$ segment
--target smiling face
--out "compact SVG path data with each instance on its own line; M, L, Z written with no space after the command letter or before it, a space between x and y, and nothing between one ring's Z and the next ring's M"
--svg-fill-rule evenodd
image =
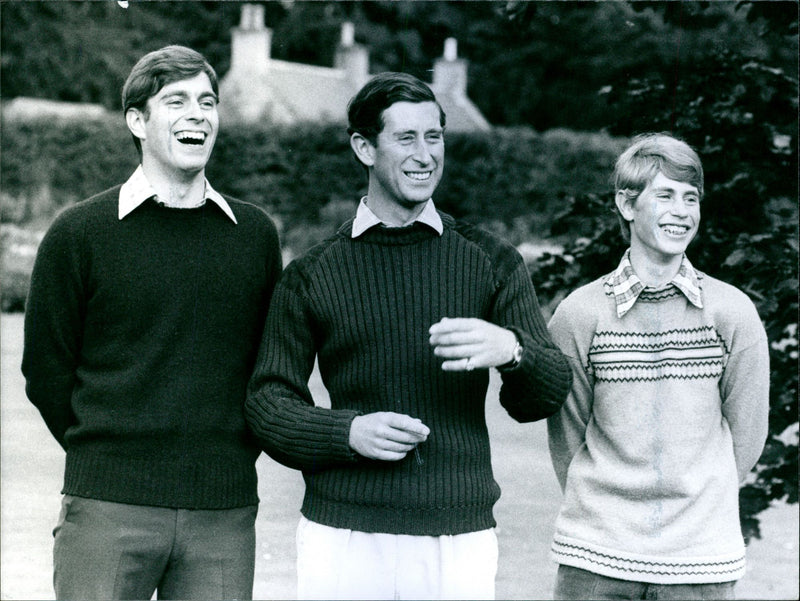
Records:
M631 200L622 192L617 193L616 201L621 214L630 224L631 242L631 251L639 256L645 257L654 264L665 264L680 261L687 247L696 234L700 223L700 193L694 185L670 179L659 172L635 200Z
M372 210L382 218L381 212L399 214L404 218L422 206L432 195L441 179L444 161L444 132L440 122L441 117L439 108L435 102L403 102L395 102L382 113L383 128L378 135L375 146L359 135L356 153L369 170L368 202Z
M126 115L129 127L134 135L140 139L142 148L142 163L145 169L168 174L195 175L204 170L213 149L219 126L217 107L218 102L207 74L201 73L193 77L167 84L147 100L147 113L131 108Z

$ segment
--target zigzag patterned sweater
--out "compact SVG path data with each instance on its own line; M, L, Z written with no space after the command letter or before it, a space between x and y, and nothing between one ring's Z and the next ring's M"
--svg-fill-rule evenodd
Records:
M561 303L550 323L551 334L573 365L573 387L565 406L548 421L551 458L565 497L556 524L552 553L557 562L618 579L665 584L727 582L744 575L745 550L739 522L738 485L757 462L767 433L769 371L767 338L753 303L738 289L701 273L703 309L696 308L673 284L658 290L646 288L629 312L618 319L614 299L601 278L575 291Z

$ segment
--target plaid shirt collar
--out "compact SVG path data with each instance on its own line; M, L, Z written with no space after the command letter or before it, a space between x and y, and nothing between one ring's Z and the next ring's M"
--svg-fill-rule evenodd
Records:
M622 317L629 311L646 287L635 273L630 261L630 249L628 249L623 256L616 270L606 278L605 283L612 291L616 306L618 318ZM664 287L674 286L684 294L690 303L699 308L703 308L701 293L700 274L693 267L684 253L677 275Z
M118 218L121 220L150 198L155 197L156 193L147 179L140 164L132 175L122 186L119 193ZM207 180L205 180L204 200L210 200L215 204L236 224L238 223L232 210L226 200L217 192L211 186Z
M351 237L356 238L361 235L369 229L382 223L382 222L366 204L366 195L360 201L355 218L352 225L352 230ZM440 216L431 198L426 203L422 211L413 222L420 222L432 228L441 236L443 232L443 224Z

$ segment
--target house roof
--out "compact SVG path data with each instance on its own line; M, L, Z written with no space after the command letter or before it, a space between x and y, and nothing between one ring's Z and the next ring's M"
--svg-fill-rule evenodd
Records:
M286 112L292 116L292 121L315 121L340 122L346 120L346 111L348 102L357 91L343 71L283 61L271 60L269 70L266 77L272 92L274 102L281 105Z
M270 58L272 31L263 25L263 6L245 4L242 8L242 26L232 29L233 43L231 69L220 81L220 114L226 120L244 122L266 120L276 123L317 122L346 123L347 104L369 78L367 49L354 43L352 23L342 24L342 39L337 51L337 68L322 67L285 61ZM445 56L434 65L434 81L430 86L447 115L447 130L452 131L489 130L490 125L466 94L467 62L457 58L456 40L448 39L445 44Z

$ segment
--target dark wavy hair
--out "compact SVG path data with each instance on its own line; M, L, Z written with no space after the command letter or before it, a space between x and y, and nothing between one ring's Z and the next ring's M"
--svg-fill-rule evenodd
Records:
M361 90L352 98L348 105L348 134L358 133L375 145L377 144L377 138L384 126L383 112L397 102L409 102L413 103L434 102L439 109L440 117L440 124L444 129L446 122L446 115L429 86L417 78L409 74L397 72L385 72L375 76L363 86Z
M164 86L174 82L192 78L204 72L209 78L214 93L218 96L219 90L217 74L203 55L188 47L171 45L144 55L133 67L122 89L122 99L123 115L133 108L142 112L145 118L149 117L147 103L148 99L156 95ZM141 141L133 135L134 143L141 159Z

